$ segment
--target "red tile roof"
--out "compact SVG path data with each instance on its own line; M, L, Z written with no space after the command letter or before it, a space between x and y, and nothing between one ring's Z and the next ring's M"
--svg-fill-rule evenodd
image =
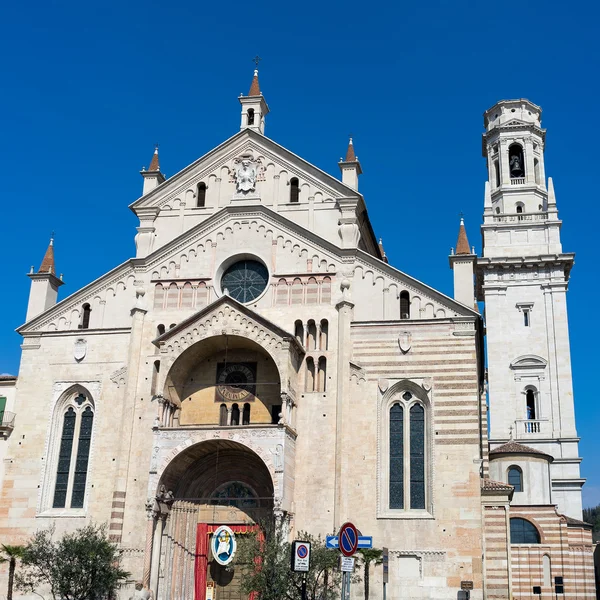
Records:
M504 491L511 492L514 488L513 486L505 483L496 481L488 478L483 478L481 481L481 489L488 491Z
M519 443L512 440L488 452L490 456L504 454L531 454L545 457L553 459L553 457L544 452Z

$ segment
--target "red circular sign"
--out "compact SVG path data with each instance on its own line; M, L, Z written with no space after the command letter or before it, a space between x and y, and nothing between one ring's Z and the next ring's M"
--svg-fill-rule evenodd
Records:
M349 557L354 555L358 547L359 535L355 526L352 523L348 522L341 526L338 536L340 550L343 555Z

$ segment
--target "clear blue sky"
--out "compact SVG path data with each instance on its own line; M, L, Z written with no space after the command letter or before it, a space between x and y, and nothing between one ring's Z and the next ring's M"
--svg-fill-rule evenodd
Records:
M5 282L1 303L0 372L18 372L20 338L13 330L24 321L29 285L26 274L31 264L38 268L52 230L56 232L56 266L65 278L63 298L134 254L135 217L126 207L142 193L141 166L149 164L154 142L161 142L161 168L170 176L237 131L239 124L238 94L248 92L255 53L264 58L260 66L261 87L271 108L265 134L335 176L351 131L364 173L360 182L377 236L382 236L392 264L450 295L453 281L446 256L456 240L459 212L464 211L470 242L479 250L485 167L481 152L482 112L500 99L524 97L543 107L543 124L547 129L546 174L554 177L565 251L577 252L569 296L573 369L583 475L589 479L584 494L586 505L600 503L599 442L600 407L593 379L598 359L599 321L587 303L600 292L593 255L597 241L597 164L599 69L598 21L600 14L598 2L516 1L499 3L460 0L374 3L344 2L118 2L66 2L4 3L0 28L1 69L0 126L2 178L2 260Z

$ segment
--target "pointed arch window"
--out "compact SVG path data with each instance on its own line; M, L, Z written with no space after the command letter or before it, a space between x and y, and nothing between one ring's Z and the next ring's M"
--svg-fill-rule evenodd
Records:
M94 406L90 399L82 392L71 394L67 402L61 404L61 416L58 422L58 432L59 440L54 475L52 500L51 507L61 509L81 509L84 505L94 420Z
M247 111L247 123L250 127L250 125L254 125L255 119L255 112L253 108L249 108Z
M387 489L382 490L382 496L387 498L387 504L379 508L390 517L396 511L425 511L428 503L427 431L427 406L409 391L394 394L392 404L388 404L386 419L387 451L381 473L387 473ZM385 481L382 474L381 483Z

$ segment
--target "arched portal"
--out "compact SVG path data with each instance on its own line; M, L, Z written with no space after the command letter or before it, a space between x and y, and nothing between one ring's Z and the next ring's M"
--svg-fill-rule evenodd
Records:
M257 342L240 336L222 335L201 340L188 348L174 361L165 378L162 395L172 407L176 407L175 423L180 426L209 426L222 424L224 403L227 413L224 426L239 426L272 423L272 416L275 410L278 415L281 409L281 380L278 366L271 355ZM249 422L244 421L242 413L246 404L250 405L246 412Z
M244 444L227 439L212 439L192 445L176 455L162 472L157 492L160 497L160 490L169 490L169 509L157 519L152 552L152 568L151 585L156 597L166 600L188 597L205 600L206 590L212 588L221 600L248 600L240 591L240 566L234 561L225 568L215 562L210 549L210 538L219 525L228 525L237 536L249 535L273 517L274 482L270 470L260 456Z

